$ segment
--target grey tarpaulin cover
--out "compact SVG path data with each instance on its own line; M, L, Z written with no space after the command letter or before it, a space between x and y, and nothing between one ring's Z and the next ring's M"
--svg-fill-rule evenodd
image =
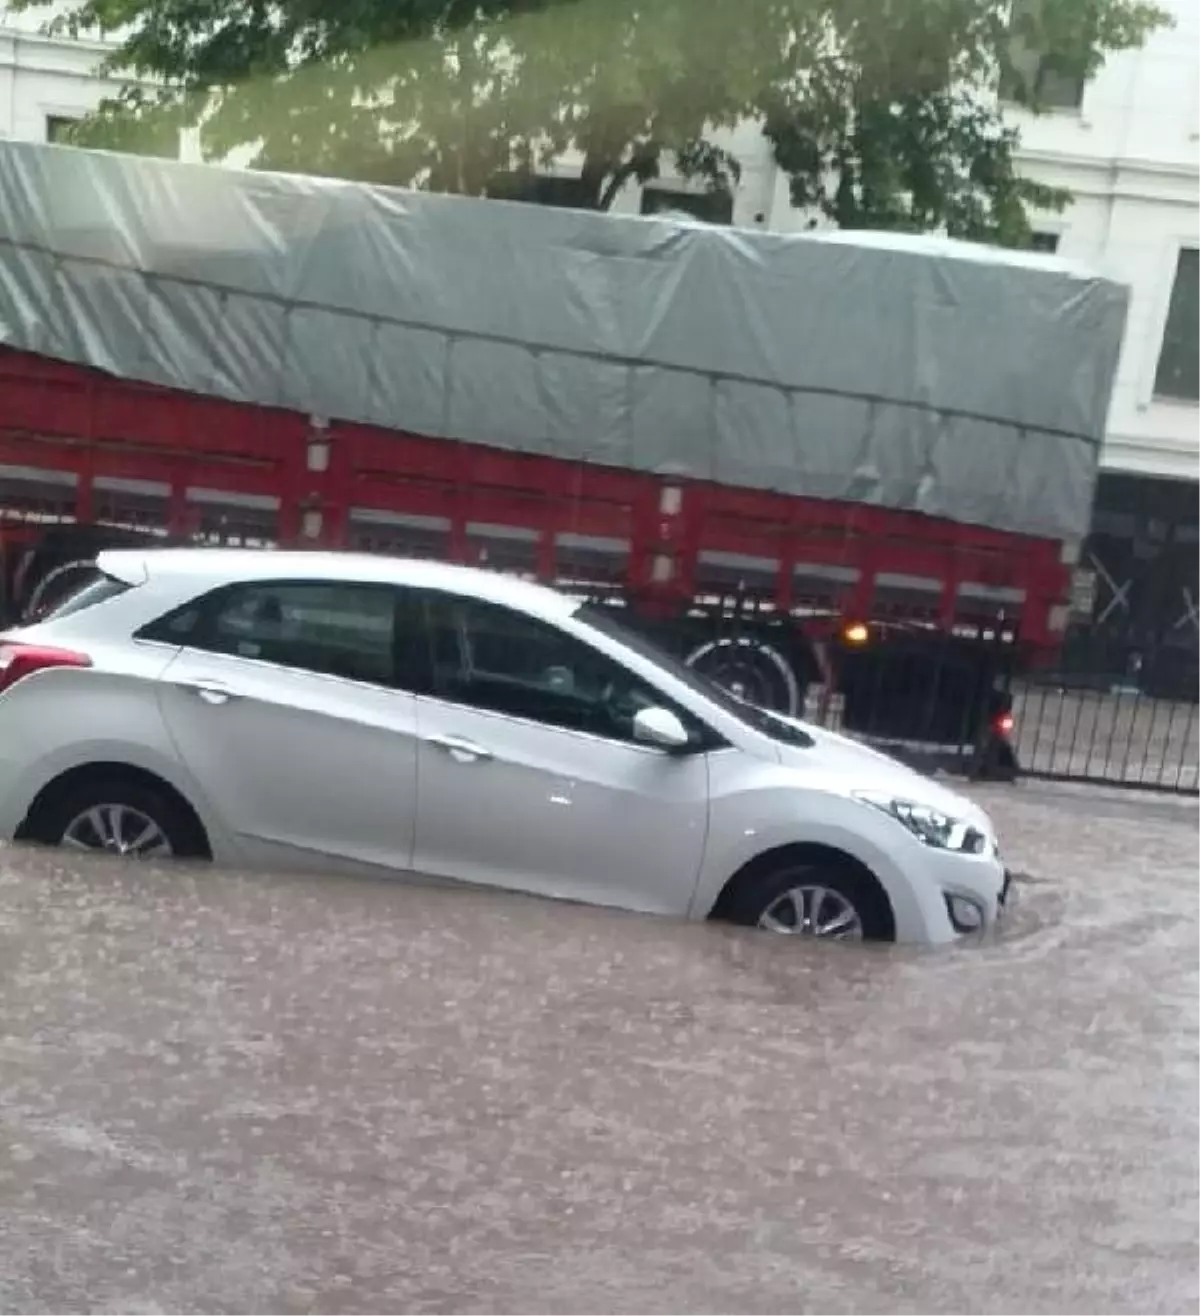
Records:
M1124 320L1124 289L1060 261L933 240L844 234L787 237L648 218L610 216L26 144L0 142L0 342L127 377L207 394L500 447L826 498L853 499L1060 539L1084 535Z

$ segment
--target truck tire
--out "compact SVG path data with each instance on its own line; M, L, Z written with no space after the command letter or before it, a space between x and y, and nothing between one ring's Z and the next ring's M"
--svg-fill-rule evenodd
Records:
M10 606L22 623L29 623L39 611L58 602L80 576L93 568L97 557L105 550L149 545L166 547L176 541L156 535L99 526L80 525L48 530L33 547L27 549L14 573Z
M790 663L775 647L753 637L727 637L702 644L686 658L687 665L737 696L765 708L795 717L801 709L803 697L800 684Z
M64 598L78 579L94 570L95 562L93 558L76 558L51 567L32 582L26 582L26 600L21 610L21 621L30 622L44 609L51 608Z

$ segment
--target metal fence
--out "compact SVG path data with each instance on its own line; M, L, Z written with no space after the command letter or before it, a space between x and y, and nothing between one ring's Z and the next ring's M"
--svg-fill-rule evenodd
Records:
M1019 675L1013 684L1014 736L1023 772L1032 775L1187 793L1200 791L1200 663L1195 635L1174 630L1158 637L1135 639L1129 634L1089 626L1075 628L1064 646L1062 667L1053 673Z
M962 655L940 654L936 644L926 650L928 664L920 684L913 683L913 696L926 698L931 713L902 738L880 734L890 712L886 707L861 709L855 725L845 727L898 753L970 775L1005 775L980 759L980 731L1001 718L1019 775L1192 794L1200 792L1200 709L1196 703L1200 680L1195 654L1174 654L1171 680L1159 685L1153 670L1143 670L1131 680L1098 664L1090 669L1039 674L1028 669L1019 652L978 668L981 683L962 692ZM932 694L950 673L960 682L960 691L968 696L940 709ZM886 668L891 660L886 652L877 661ZM958 717L959 734L946 736ZM836 716L840 711L838 700L831 707Z
M1001 718L1020 775L1191 794L1200 793L1200 708L1197 703L1200 669L1194 651L1179 649L1157 663L1137 665L1132 673L1117 671L1096 652L1093 663L1076 663L1070 670L1038 673L1017 652L976 669L994 691L971 696L989 702L970 708L970 698L941 711L941 727L947 726L947 714L961 718L959 735L949 738L935 727L932 716L901 740L881 734L872 722L885 720L888 710L867 708L850 728L867 739L968 774L980 771L979 730L990 719ZM961 672L962 655L941 654L933 643L926 650L928 666L923 677L924 692L947 682L947 671ZM877 661L885 668L892 659L884 652ZM926 695L932 709L937 703Z
M1200 790L1200 716L1197 705L1200 682L1200 582L1197 577L1197 496L1194 482L1151 479L1112 472L1100 474L1092 529L1075 575L1072 624L1052 672L1016 646L991 666L1011 705L1013 746L1020 771L1028 775L1193 794ZM939 671L957 661L929 640L927 681L940 681Z
M1014 690L1019 717L1016 731L1024 770L1034 774L1191 793L1197 792L1197 697L1200 638L1197 567L1197 495L1194 481L1161 479L1102 471L1098 481L1092 527L1075 574L1073 597L1076 620L1065 640L1058 672L1021 680Z
M677 622L659 635L684 658L741 696L870 742L922 768L993 777L1022 775L1194 794L1200 792L1200 666L1195 645L1144 646L1139 650L1110 636L1075 630L1055 671L1039 670L1014 636L995 632L959 636L901 627L875 630L861 648L833 645L827 678L803 637L804 621L779 616L769 621L735 606L691 619L683 631ZM779 676L784 665L794 678Z
M1200 788L1200 722L1196 702L1153 697L1135 686L1093 689L1020 681L1014 688L1014 742L1021 771L1027 775L1195 794Z

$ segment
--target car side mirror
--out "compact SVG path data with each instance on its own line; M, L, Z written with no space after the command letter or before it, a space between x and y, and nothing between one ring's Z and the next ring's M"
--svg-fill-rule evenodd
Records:
M635 714L633 721L633 737L635 741L669 751L680 750L690 744L690 737L680 718L672 711L658 706L641 710Z

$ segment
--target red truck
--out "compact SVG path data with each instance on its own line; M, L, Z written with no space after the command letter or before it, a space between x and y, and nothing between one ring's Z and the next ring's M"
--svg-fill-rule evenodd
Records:
M1018 665L1053 662L1068 621L1072 567L1085 532L1126 307L1121 287L1057 260L927 239L844 234L782 238L665 219L599 215L0 142L0 578L10 618L49 606L103 546L142 541L318 546L436 557L522 573L611 602L701 668L757 703L796 713L839 694L844 727L882 738L975 749L977 767L1012 772L1004 682Z

